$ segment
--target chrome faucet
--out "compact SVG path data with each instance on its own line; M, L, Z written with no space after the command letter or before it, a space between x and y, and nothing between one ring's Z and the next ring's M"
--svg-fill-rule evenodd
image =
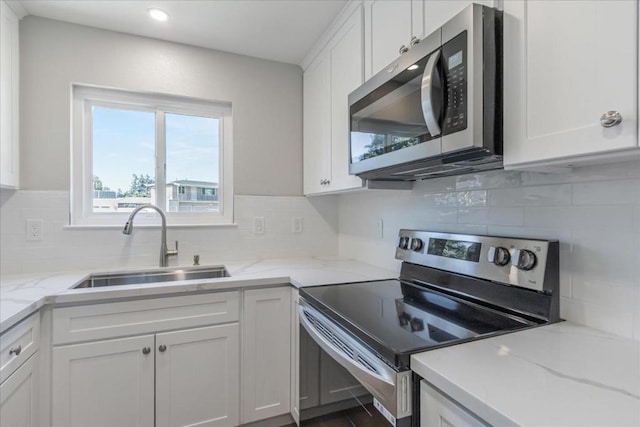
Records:
M131 213L123 229L123 234L130 235L133 230L133 219L138 212L144 209L152 209L158 212L161 218L162 222L161 241L159 263L160 267L164 267L168 266L168 257L178 255L178 240L175 244L175 250L168 250L166 240L166 215L161 209L154 205L148 204L147 204L136 207Z

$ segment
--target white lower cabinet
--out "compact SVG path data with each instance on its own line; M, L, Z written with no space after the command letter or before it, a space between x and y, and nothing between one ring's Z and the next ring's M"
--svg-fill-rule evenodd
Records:
M153 334L138 337L108 340L57 347L53 349L52 371L53 375L52 405L54 426L82 427L99 426L154 426L154 349L155 338Z
M193 426L227 427L239 425L239 324L230 324L157 334L156 340L156 427Z
M37 406L35 402L37 389L36 376L35 368L37 364L38 352L32 356L5 380L0 386L0 426L5 427L35 427L39 425L36 418L36 410Z
M244 294L242 325L242 366L243 376L242 399L242 424L290 413L291 408L291 291L289 287L278 288L247 290Z
M134 337L62 346L53 349L53 390L52 397L53 425L73 427L109 426L235 426L239 424L239 325L235 323Z
M421 427L487 427L488 425L483 422L473 414L450 399L431 386L426 381L421 381L420 390L420 423Z

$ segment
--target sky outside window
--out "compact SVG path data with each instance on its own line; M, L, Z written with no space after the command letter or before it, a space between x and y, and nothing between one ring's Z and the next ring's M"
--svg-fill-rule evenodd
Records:
M148 175L155 180L155 112L140 111L94 106L92 110L93 128L93 175L98 177L104 187L114 191L121 190L125 192L129 190L133 174L140 175Z

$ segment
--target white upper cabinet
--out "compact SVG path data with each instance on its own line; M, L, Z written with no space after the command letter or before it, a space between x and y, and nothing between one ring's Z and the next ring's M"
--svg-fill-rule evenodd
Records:
M368 36L365 54L367 67L366 74L367 78L376 74L396 59L401 54L401 50L410 48L412 37L422 38L423 28L413 28L413 9L412 0L366 0L364 4L365 8L365 21L366 25L365 32Z
M17 189L19 182L18 168L19 156L19 140L18 136L19 126L18 108L19 80L19 21L17 17L4 1L0 1L0 128L0 187Z
M326 190L325 183L330 175L330 101L330 66L327 53L323 51L305 71L303 86L303 161L304 195L320 193Z
M363 16L362 5L353 10L319 53L305 70L303 91L304 151L304 194L308 195L354 189L362 187L362 180L348 173L349 159L349 127L348 94L364 82L363 43Z
M630 0L620 1L533 1L511 0L504 2L504 158L506 168L532 168L550 165L569 166L581 160L606 159L638 147L637 131L638 71L638 2ZM611 110L623 120L608 128L601 117Z
M328 47L330 64L331 99L330 103L331 113L331 176L330 189L334 191L362 187L361 179L353 175L349 175L349 118L348 95L364 82L363 57L362 53L363 39L363 18L362 9L358 8L345 23L336 35Z

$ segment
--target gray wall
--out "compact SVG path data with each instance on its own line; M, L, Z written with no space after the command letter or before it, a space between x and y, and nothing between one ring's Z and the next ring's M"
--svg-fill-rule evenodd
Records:
M73 82L140 91L154 92L232 102L234 130L234 185L236 194L271 195L302 195L302 69L297 66L108 31L30 16L21 21L20 31L21 79L21 154L21 188L31 190L69 190L70 177L70 89Z

